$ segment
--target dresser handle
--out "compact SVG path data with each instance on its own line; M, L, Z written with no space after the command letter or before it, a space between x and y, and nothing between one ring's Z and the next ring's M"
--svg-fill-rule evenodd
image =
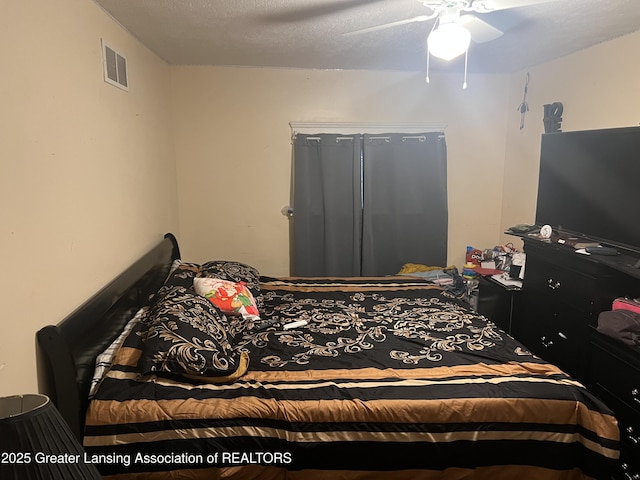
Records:
M543 347L548 348L552 346L553 344L553 340L547 339L546 335L541 337L541 342Z
M548 281L548 287L553 290L557 290L561 285L559 281L556 281L551 278L549 278Z
M640 437L632 435L635 433L633 427L627 427L626 431L627 433L627 437L632 443L636 445L640 444Z
M631 395L633 399L636 403L640 403L640 391L637 389L639 388L633 388L631 392Z
M621 470L622 468L624 474L624 478L628 480L640 480L640 475L638 474L633 474L628 472L629 468L628 464L624 463L621 464Z

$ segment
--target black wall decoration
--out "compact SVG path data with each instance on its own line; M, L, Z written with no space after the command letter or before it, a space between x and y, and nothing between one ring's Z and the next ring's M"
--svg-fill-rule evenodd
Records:
M545 133L557 132L561 131L561 126L563 110L563 104L560 102L554 102L553 104L544 104L544 116L543 121Z
M522 103L519 105L518 110L520 112L521 116L520 130L524 129L524 123L525 115L529 108L528 104L526 100L527 95L528 91L528 86L530 78L529 72L527 72L526 77L525 83Z

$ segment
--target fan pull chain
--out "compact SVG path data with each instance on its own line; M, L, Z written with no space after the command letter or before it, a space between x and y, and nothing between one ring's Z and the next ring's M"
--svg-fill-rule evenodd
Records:
M467 87L467 73L468 67L467 69L468 63L468 48L465 52L465 57L464 74L463 87L461 88L466 89Z
M428 49L427 50L427 55L426 74L426 83L429 84L430 82L429 74L430 62L430 53Z

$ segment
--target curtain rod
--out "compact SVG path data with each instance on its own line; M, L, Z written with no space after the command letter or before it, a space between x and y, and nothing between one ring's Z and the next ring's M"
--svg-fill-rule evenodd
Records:
M290 126L293 134L300 133L368 133L372 134L383 133L411 133L434 132L440 132L444 131L447 125L443 123L434 122L428 123L352 123L328 122L320 123L308 122L290 122Z

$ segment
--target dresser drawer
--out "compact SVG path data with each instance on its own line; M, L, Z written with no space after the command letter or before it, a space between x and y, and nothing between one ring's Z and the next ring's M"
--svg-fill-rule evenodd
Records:
M607 391L596 390L596 392L607 405L615 411L615 415L618 421L620 433L621 467L624 473L620 478L626 480L635 478L640 480L640 417L623 404L617 402L616 398L609 395ZM638 475L636 478L632 475Z
M588 331L585 327L585 323L580 312L566 306L552 307L549 302L539 301L539 299L528 297L522 308L524 312L519 321L514 324L512 334L534 353L545 360L555 364L566 372L578 379L582 379L586 373L585 353L588 349L589 343Z
M537 295L545 295L551 302L561 302L590 315L593 311L593 301L597 294L597 282L595 278L569 269L562 268L544 261L539 260L527 266L525 274L524 287L527 291Z
M606 350L599 345L592 345L591 372L591 379L599 388L604 390L618 401L626 406L635 415L640 416L640 370L637 366L629 364L610 351ZM636 426L637 432L635 433L640 434L640 420Z
M640 478L640 399L637 390L640 385L640 352L625 345L620 342L598 332L592 327L591 337L588 385L614 412L619 424L621 445L621 472L615 479L627 480Z
M624 445L624 448L628 455L628 457L636 459L636 463L640 458L640 422L627 422L624 418L619 418L620 438Z

